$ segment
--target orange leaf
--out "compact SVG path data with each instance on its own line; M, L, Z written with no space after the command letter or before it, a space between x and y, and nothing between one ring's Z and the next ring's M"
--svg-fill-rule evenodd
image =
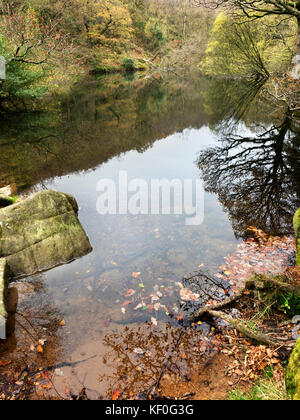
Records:
M125 297L130 297L134 294L136 293L134 289L130 289L126 291L128 292L125 293Z
M118 400L119 398L121 393L120 390L115 390L112 396L112 400Z
M122 306L126 306L132 303L132 301L131 300L127 300L123 302L122 305Z
M50 390L52 388L52 384L47 384L49 385L42 385L42 389L43 388L47 390Z
M10 361L1 361L0 359L0 366L7 366L12 362Z

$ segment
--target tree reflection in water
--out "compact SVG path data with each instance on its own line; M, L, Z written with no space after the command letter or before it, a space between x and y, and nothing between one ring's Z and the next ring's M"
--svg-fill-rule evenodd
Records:
M164 329L154 328L149 324L135 325L123 328L122 332L110 333L105 336L103 341L108 350L103 357L103 362L110 374L105 373L99 378L101 382L108 382L107 396L111 396L117 390L122 391L122 398L127 398L136 394L140 398L157 382L169 356L171 356L165 374L171 379L188 381L193 372L216 353L215 343L208 339L199 326L182 330L166 323ZM188 359L185 354L189 355Z
M214 126L220 139L219 145L207 149L200 153L198 165L202 172L206 190L217 194L221 203L229 214L236 237L246 238L248 226L255 226L270 234L279 235L290 233L292 229L292 216L299 205L300 187L300 169L299 165L300 147L300 131L299 120L290 106L286 106L280 117L280 122L275 122L265 124L261 122L251 123L251 128L246 116L254 100L262 89L257 85L254 90L255 93L241 96L247 101L236 101L233 111L225 110L228 116ZM260 108L263 112L268 113L267 108ZM274 108L279 104L273 103ZM241 119L247 122L242 124ZM250 90L254 88L252 83Z

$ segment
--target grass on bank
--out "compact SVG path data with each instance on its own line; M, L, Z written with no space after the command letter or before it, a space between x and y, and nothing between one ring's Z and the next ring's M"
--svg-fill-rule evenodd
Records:
M229 400L253 400L290 400L286 390L286 387L284 378L279 379L275 379L274 377L272 368L268 367L265 371L263 377L254 385L253 385L249 391L243 391L239 388L235 390L230 391L228 395Z

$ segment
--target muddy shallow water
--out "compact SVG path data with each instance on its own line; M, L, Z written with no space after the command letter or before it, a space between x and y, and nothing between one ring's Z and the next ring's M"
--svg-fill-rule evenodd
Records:
M145 83L140 80L127 80L114 76L87 81L57 103L57 108L50 106L48 112L20 118L19 129L7 122L6 133L1 134L0 145L7 158L1 169L2 176L20 185L26 194L43 188L58 190L74 195L79 203L79 218L88 235L94 252L81 259L27 279L18 284L20 299L18 311L24 314L36 325L44 327L46 336L51 329L52 340L47 344L49 353L38 357L50 357L52 363L85 361L77 365L60 367L55 372L55 382L58 390L63 393L66 386L76 392L85 385L91 397L110 396L117 387L134 393L152 382L181 330L175 315L181 312L178 284L186 274L197 271L200 267L214 273L224 262L224 258L236 248L238 233L233 231L232 223L222 206L217 195L206 192L204 198L204 222L198 226L186 226L184 215L99 215L96 204L100 194L96 185L102 178L117 181L120 171L127 171L129 179L142 179L149 183L153 179L201 179L201 173L197 165L198 154L209 147L218 145L219 134L216 128L228 110L226 106L222 115L218 99L212 104L206 81L197 78L187 81ZM193 368L192 363L198 364L203 354L196 349L206 329L200 326L187 335L178 352L178 359L183 372ZM181 357L184 352L195 348L195 356L188 361ZM65 326L52 329L51 324L64 320ZM20 327L17 331L15 347L22 341Z

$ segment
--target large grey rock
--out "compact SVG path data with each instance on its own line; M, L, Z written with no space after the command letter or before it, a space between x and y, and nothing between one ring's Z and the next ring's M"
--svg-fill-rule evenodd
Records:
M25 200L0 210L0 257L6 257L13 277L27 276L38 272L43 271L85 255L92 250L89 240L77 217L78 209L76 201L72 196L54 191L41 191Z

